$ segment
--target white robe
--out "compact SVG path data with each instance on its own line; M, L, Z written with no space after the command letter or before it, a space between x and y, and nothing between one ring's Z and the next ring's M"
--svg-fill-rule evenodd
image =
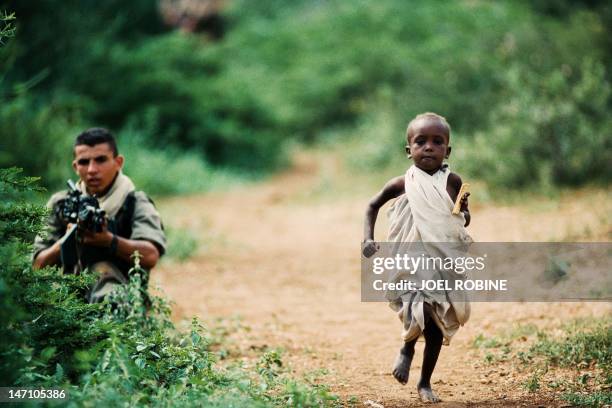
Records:
M454 205L446 190L447 181L450 171L446 165L434 174L430 175L413 165L407 170L405 178L405 194L397 198L388 212L390 222L388 241L395 242L394 253L406 253L416 249L420 250L424 248L425 255L431 257L451 258L464 255L472 240L464 227L465 219L463 213L454 216L451 212ZM403 326L402 336L404 341L410 341L420 336L425 326L423 302L429 303L434 311L433 319L441 330L444 337L444 344L449 344L451 338L470 317L470 304L464 293L444 290L420 290L410 292L387 294L391 308L397 311ZM395 282L406 278L416 281L424 279L465 279L465 275L457 274L454 270L442 269L433 271L420 269L408 276L406 271L398 271L392 274L389 280Z

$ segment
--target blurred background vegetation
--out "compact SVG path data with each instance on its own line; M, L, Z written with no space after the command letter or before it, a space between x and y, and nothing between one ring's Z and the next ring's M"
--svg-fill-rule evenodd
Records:
M7 1L0 8L15 13L16 34L0 48L0 167L20 166L30 175L38 175L46 187L57 188L70 176L71 144L78 132L90 126L107 126L118 135L121 152L127 156L127 170L140 187L154 194L171 194L205 190L230 180L252 179L281 169L289 163L291 150L303 146L340 145L346 162L357 171L403 171L407 165L403 150L405 125L417 112L434 111L446 116L453 127L453 167L463 174L502 188L541 188L609 182L612 177L612 128L610 74L612 42L612 4L604 0L427 1L423 0L348 1L145 0L123 1L58 0Z

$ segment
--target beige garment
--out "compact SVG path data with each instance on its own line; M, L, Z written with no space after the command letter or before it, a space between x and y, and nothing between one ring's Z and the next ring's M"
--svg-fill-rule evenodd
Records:
M162 256L166 251L166 239L160 217L154 205L145 193L138 191L134 191L135 202L131 228L133 233L128 238L136 240L146 240L154 243ZM43 250L49 247L62 238L66 232L66 227L57 212L57 206L62 200L66 199L68 194L67 189L54 194L47 203L47 207L51 210L48 218L45 233L37 235L34 244L34 258ZM128 177L120 173L108 193L98 199L111 219L115 217L125 202L126 198L134 188L133 184ZM83 186L80 181L76 186L82 191Z
M127 279L113 263L109 262L99 262L90 266L88 270L99 275L98 280L90 290L88 297L88 303L98 303L103 301L105 297L119 287L119 285L128 283Z
M446 165L432 176L413 165L407 171L405 177L405 193L394 202L388 213L390 221L388 241L394 242L394 253L411 253L416 256L423 252L429 257L452 258L465 255L467 248L472 241L464 226L465 220L463 213L452 215L453 203L446 190L447 181L450 171ZM410 341L420 336L425 326L423 302L430 303L434 312L434 320L441 330L444 337L444 343L449 344L451 338L470 317L470 304L464 293L444 290L421 290L387 294L392 309L396 310L404 325L402 334L404 341ZM419 269L408 275L408 271L397 271L390 276L389 282L397 282L403 279L418 281L430 279L465 279L465 276L448 269L430 270Z
M103 197L97 197L100 206L106 213L109 218L113 218L122 206L130 192L134 191L135 187L130 178L125 175L120 171L109 191ZM81 191L87 194L84 181L80 180L77 184L77 188Z

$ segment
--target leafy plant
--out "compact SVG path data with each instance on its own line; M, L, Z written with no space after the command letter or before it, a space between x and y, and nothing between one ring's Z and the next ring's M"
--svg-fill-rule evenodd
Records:
M10 38L14 36L15 28L13 24L15 17L15 13L10 13L10 14L6 11L0 11L0 45L3 45L6 39Z
M323 387L303 383L291 377L282 362L280 351L270 351L262 355L255 371L249 371L239 367L224 370L217 367L215 354L209 351L211 336L195 317L187 334L179 332L170 319L170 307L163 298L149 295L146 289L146 271L140 268L138 256L129 274L130 283L117 287L102 304L85 304L86 293L97 278L91 273L64 275L55 268L32 270L30 252L34 234L40 232L47 211L44 207L28 204L26 200L36 189L36 179L20 177L20 169L0 169L0 274L0 373L6 385L30 387L57 387L67 390L72 404L76 406L112 406L119 405L142 406L267 406L282 405L290 401L295 406L330 406L338 400Z

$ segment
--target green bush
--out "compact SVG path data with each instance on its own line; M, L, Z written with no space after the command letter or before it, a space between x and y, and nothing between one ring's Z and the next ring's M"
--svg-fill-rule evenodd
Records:
M37 190L34 179L20 178L20 170L0 168L0 373L4 386L62 388L68 392L68 406L113 406L118 405L141 406L286 406L333 406L337 400L325 387L307 384L293 379L288 371L277 369L284 366L279 352L263 355L257 370L249 371L238 367L221 369L216 366L216 356L208 349L209 339L204 328L194 319L189 333L178 333L170 319L170 308L162 298L146 295L142 278L144 274L137 260L130 274L130 282L116 290L104 303L91 305L84 302L86 290L96 279L86 271L80 275L65 275L53 268L31 270L30 245L35 234L41 231L47 209L25 202L28 193Z
M252 94L263 100L264 106L288 134L307 141L318 140L322 131L339 126L353 127L356 120L376 108L380 91L390 89L398 117L403 121L425 110L438 110L459 126L487 116L479 106L494 101L497 80L494 72L504 63L491 57L504 34L521 15L521 10L513 7L485 4L469 7L459 3L447 3L444 7L428 2L413 2L409 8L402 1L360 2L356 5L337 1L321 3L295 2L270 16L269 10L276 4L272 1L254 7L245 2L235 2L228 13L236 27L219 46L219 52L232 57L230 69L219 74L229 76L226 82L237 81Z
M34 179L26 179L19 177L19 169L0 169L0 329L0 378L4 379L9 384L16 380L18 370L24 364L20 354L27 353L27 349L19 347L22 340L18 330L20 324L32 316L25 305L18 303L19 293L14 289L19 289L21 285L15 287L16 281L24 269L28 268L29 261L27 256L29 248L28 243L32 241L35 235L41 229L41 220L45 213L44 207L27 204L21 197L33 188Z
M3 10L4 11L0 11L0 45L2 45L6 39L11 38L14 34L15 28L12 22L15 18L14 13L9 14L8 12Z
M181 170L171 170L173 175L193 166L200 175L209 167L250 174L274 171L287 163L288 145L351 138L351 161L364 168L405 167L405 163L390 151L402 144L405 125L417 112L434 111L447 117L455 133L465 141L453 156L460 168L495 185L511 188L584 184L594 180L609 181L609 166L610 100L610 35L612 8L602 1L545 0L537 2L412 2L409 8L400 0L346 2L335 0L323 2L230 1L219 14L226 34L216 41L199 34L178 33L162 26L154 0L138 0L126 5L116 1L92 3L47 0L36 3L11 1L5 6L17 14L17 36L0 49L0 131L18 140L4 143L0 163L23 166L29 174L43 174L46 185L55 185L64 175L61 144L78 128L104 125L118 132L145 134L152 162L159 165L177 161L178 154L189 153ZM48 166L32 158L27 147L37 144L43 152ZM193 190L161 186L163 192ZM52 138L44 139L47 128Z
M255 175L245 172L240 172L234 169L225 169L209 165L196 152L182 152L176 148L156 149L147 142L141 131L137 132L129 129L118 133L119 152L126 157L124 168L125 173L133 180L137 188L153 195L164 195L192 193L224 188L252 179Z
M78 133L78 120L73 120L68 108L53 103L46 105L35 101L33 97L27 93L23 93L12 99L2 101L0 107L0 132L3 136L0 140L0 167L5 167L17 165L25 169L28 175L42 175L42 182L48 186L57 186L64 183L66 179L73 174L70 165L72 158L72 145L74 138Z
M553 185L576 185L587 182L607 182L612 174L612 142L609 136L612 132L612 119L609 114L611 99L611 89L603 66L587 59L575 73L570 67L561 67L542 78L516 67L508 72L505 84L508 97L493 110L488 130L477 132L473 142L464 144L461 154L462 164L471 174L498 186L515 187L545 187Z
M266 112L259 105L259 96L250 93L241 85L239 78L221 79L214 73L222 68L222 61L217 61L197 38L173 33L154 37L137 45L119 43L115 45L103 43L91 53L83 68L74 78L73 87L91 99L105 102L97 105L92 117L97 121L118 128L128 123L144 129L152 146L159 148L174 146L198 153L209 163L219 166L230 166L244 170L263 170L273 168L281 164L283 151L280 134ZM109 78L123 85L120 87L111 87L99 78Z
M197 252L199 244L197 237L189 229L174 228L166 227L165 230L168 240L168 248L166 256L164 259L170 258L182 262L187 260L193 256Z
M17 163L24 168L29 175L43 174L41 182L52 189L64 188L67 179L76 177L71 166L74 139L84 128L76 118L73 123L66 120L69 116L59 107L53 105L43 106L36 104L27 92L1 105L0 110L0 132L10 136L0 140L0 166L9 166ZM153 195L183 194L210 190L252 178L249 174L215 168L209 165L196 153L182 152L177 148L154 149L145 138L142 131L137 132L126 128L117 135L120 153L126 156L125 172L133 179L138 189Z

